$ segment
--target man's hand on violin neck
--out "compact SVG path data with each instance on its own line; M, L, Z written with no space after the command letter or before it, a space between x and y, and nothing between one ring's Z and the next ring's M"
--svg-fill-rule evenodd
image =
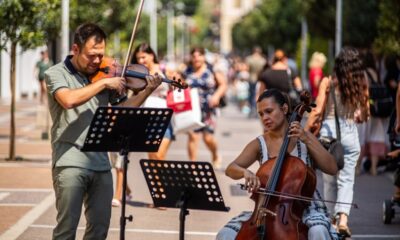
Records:
M148 84L147 83L147 88L148 88L152 91L156 89L161 83L162 81L162 77L156 73L154 76L148 75L147 77L146 75L146 80Z
M125 90L125 84L126 82L124 78L120 77L114 77L112 78L107 78L103 79L106 87L108 89L116 90L119 94L122 94Z

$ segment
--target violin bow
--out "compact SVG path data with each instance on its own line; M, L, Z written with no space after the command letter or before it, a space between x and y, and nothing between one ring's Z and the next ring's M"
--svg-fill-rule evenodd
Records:
M121 74L121 78L125 76L125 72L129 63L130 63L132 56L131 50L133 45L134 39L136 34L137 26L139 22L143 7L144 3L144 0L141 0L136 17L135 22L133 27L130 41L128 49L128 54L125 60Z

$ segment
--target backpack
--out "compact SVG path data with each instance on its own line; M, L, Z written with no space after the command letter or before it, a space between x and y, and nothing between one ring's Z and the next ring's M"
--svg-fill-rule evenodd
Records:
M376 117L384 118L389 117L393 109L393 101L391 96L386 86L383 84L379 82L374 81L371 75L368 71L366 71L368 76L370 85L369 86L369 98L370 110L371 116Z

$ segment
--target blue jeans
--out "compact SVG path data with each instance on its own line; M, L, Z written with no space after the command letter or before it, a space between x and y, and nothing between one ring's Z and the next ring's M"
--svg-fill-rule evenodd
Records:
M353 194L355 174L355 169L360 153L360 146L358 133L355 122L339 118L341 134L341 142L344 148L344 167L334 176L323 174L324 196L325 200L331 200L341 202L351 203L353 200ZM320 132L320 136L331 136L336 138L335 119L326 119L323 123ZM327 203L328 210L333 216L340 212L349 215L351 206L349 205Z

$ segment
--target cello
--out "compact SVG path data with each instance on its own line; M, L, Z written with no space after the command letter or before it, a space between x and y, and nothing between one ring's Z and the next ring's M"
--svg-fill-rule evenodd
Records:
M316 176L314 170L303 162L300 158L292 156L287 153L289 143L288 130L287 130L281 147L278 156L263 163L255 175L260 179L263 193L253 193L251 197L255 202L255 207L251 216L248 220L243 222L236 238L238 240L255 240L274 239L297 240L307 240L308 230L307 226L302 221L303 211L310 205L305 201L299 200L295 198L291 198L286 196L298 196L311 199L316 187ZM300 121L305 111L310 112L312 106L310 93L303 91L301 95L301 103L297 105L290 117L289 121L289 125L294 121ZM280 193L278 194L268 194L270 193Z

